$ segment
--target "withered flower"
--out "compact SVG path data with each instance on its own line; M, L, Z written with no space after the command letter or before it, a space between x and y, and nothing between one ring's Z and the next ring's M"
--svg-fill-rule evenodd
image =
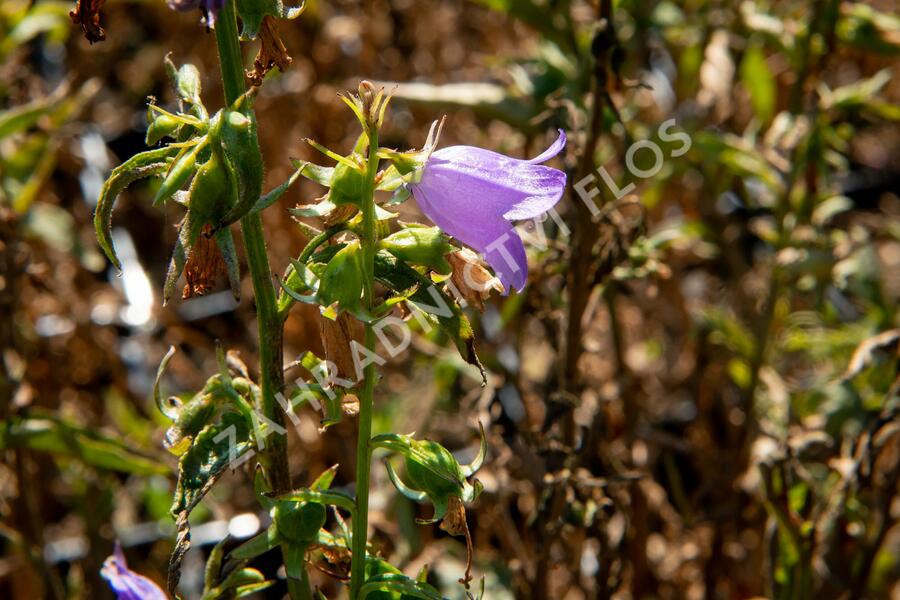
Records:
M471 250L464 248L445 256L453 269L449 287L451 291L457 298L475 306L480 312L484 312L484 301L490 294L492 290L503 294L504 287L500 280L496 277L485 267L477 254Z
M96 42L105 40L106 35L104 30L100 25L100 12L105 0L76 0L76 7L68 13L73 24L81 26L85 38L92 44Z
M186 284L183 290L182 299L187 299L197 296L202 296L213 290L219 277L226 275L226 267L215 239L211 236L212 228L211 224L206 224L196 242L192 248L184 269Z
M260 87L265 76L276 65L282 73L292 62L292 58L288 55L287 50L279 34L276 19L270 15L266 15L262 20L259 35L261 45L254 62L254 70L245 72L253 87Z
M350 344L355 339L358 343L361 339L359 322L346 311L341 311L334 320L324 317L319 317L320 327L320 333L326 359L334 364L337 370L337 376L341 379L351 381L355 380L356 371Z

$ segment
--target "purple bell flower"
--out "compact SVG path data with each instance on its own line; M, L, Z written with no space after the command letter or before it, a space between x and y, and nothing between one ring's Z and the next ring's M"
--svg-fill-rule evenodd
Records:
M539 164L556 156L565 146L566 134L559 129L559 137L547 150L531 160L515 159L492 151L470 146L453 146L434 151L427 160L418 181L409 182L409 188L423 213L445 232L481 253L494 270L508 294L510 287L520 292L526 283L528 267L524 245L511 221L535 218L552 208L562 197L566 183L566 174L561 170Z
M199 8L204 14L206 25L211 28L215 26L215 21L219 11L223 8L225 0L166 0L168 5L171 9L183 12L194 10Z
M116 542L113 554L107 557L101 570L101 576L107 580L119 600L168 600L168 597L162 589L149 579L128 569L126 561L120 544Z

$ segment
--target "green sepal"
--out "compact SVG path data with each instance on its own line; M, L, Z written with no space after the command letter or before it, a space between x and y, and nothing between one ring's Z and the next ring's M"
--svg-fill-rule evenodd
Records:
M297 217L316 217L320 218L324 217L337 207L331 200L326 198L315 204L307 205L299 205L288 210L288 212Z
M121 270L121 265L112 244L111 233L112 212L119 194L129 185L136 180L164 173L168 168L169 162L177 151L169 148L160 148L137 154L114 169L102 187L94 217L94 226L99 245L107 257L117 269Z
M408 175L413 172L424 167L426 156L421 151L409 152L400 152L396 150L385 148L378 148L378 158L387 159L401 177Z
M301 171L303 176L310 180L325 186L329 185L333 176L334 168L321 166L307 161L302 161L295 159L291 159L292 166Z
M267 208L279 200L288 189L297 181L304 171L305 166L299 166L286 181L259 198L257 202L250 211L250 214L258 213Z

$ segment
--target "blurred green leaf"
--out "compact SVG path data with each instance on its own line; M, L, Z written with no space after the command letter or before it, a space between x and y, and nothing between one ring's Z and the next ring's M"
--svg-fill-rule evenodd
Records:
M766 56L759 45L753 45L748 48L743 56L740 67L740 79L750 95L755 114L762 123L766 123L771 120L776 108L776 83L766 60Z
M73 458L96 468L140 475L164 474L170 472L168 467L150 458L139 455L124 442L80 426L55 416L41 415L42 416L16 417L3 422L0 432L0 448L25 448Z

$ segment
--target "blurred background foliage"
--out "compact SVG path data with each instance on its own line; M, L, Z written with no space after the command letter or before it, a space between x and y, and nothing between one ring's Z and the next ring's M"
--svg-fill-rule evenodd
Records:
M312 0L303 18L279 25L293 64L269 74L256 102L269 189L291 175L290 157L312 158L305 136L338 148L352 146L356 132L335 94L366 78L398 86L382 144L403 149L421 145L431 121L448 113L442 143L478 145L517 156L534 155L561 126L570 140L563 162L572 188L559 207L563 220L530 225L532 276L524 294L494 299L474 318L488 385L437 335L416 334L413 348L387 365L375 429L426 433L468 460L475 456L477 420L485 425L491 452L479 477L486 489L469 515L475 546L475 571L490 598L889 598L900 593L898 365L900 278L900 21L896 2L818 0L715 2L517 0ZM252 359L256 347L249 279L237 306L226 290L162 307L160 292L178 213L150 209L153 182L137 184L123 196L113 232L125 267L119 277L99 255L91 225L93 207L109 169L143 148L147 97L171 104L162 58L199 65L207 98L220 98L214 39L198 23L198 15L174 13L159 1L110 1L103 10L107 41L89 46L69 20L70 2L5 0L0 5L0 423L0 597L109 597L97 573L115 538L123 540L132 567L161 582L174 531L168 512L174 482L173 459L162 450L164 423L150 399L156 367L169 345L179 347L164 384L175 393L198 388L216 368L215 341ZM383 470L376 469L372 519L379 551L411 575L431 564L430 581L456 598L466 549L459 540L413 522L427 512L394 493ZM202 587L202 554L227 533L245 538L261 527L247 471L231 472L193 515L195 547L186 559L182 589L193 598ZM353 419L321 432L311 409L288 441L295 484L304 485L332 464L353 465ZM305 240L285 208L312 201L320 191L304 182L263 215L274 270L281 273ZM297 306L286 324L286 357L322 350L315 309ZM626 168L627 151L637 139L655 141L666 159L651 177ZM686 154L660 131L667 118L692 141ZM327 573L313 571L313 582L334 598L340 586ZM600 190L589 207L573 187L590 175L585 188ZM653 170L650 152L633 154L638 169ZM342 468L335 486L353 485Z

